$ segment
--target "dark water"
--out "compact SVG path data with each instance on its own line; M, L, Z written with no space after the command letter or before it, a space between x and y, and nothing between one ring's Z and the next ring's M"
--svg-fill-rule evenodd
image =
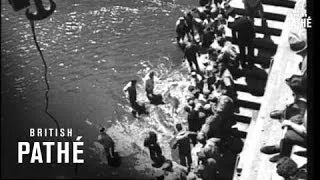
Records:
M194 8L198 2L193 0L55 0L57 8L53 15L44 20L36 22L36 32L39 43L49 67L49 80L51 88L49 95L49 110L58 120L61 127L72 127L75 135L81 135L85 144L85 164L78 166L78 177L110 177L114 178L145 177L152 176L153 172L148 156L148 151L142 145L144 136L148 130L158 131L161 146L167 158L173 158L168 144L172 136L174 123L185 121L183 116L174 119L169 116L169 108L166 104L159 107L150 106L151 116L139 119L133 119L122 89L131 79L138 79L140 100L147 101L143 89L143 79L150 70L155 70L159 78L156 91L163 92L167 90L170 83L178 83L173 95L180 96L182 101L186 80L181 72L184 68L181 64L183 54L175 43L175 23L178 18L183 15L183 10ZM30 25L23 12L14 12L7 0L1 0L1 6L1 114L1 168L3 177L17 178L28 177L74 177L74 165L50 165L17 164L17 141L31 141L28 132L29 128L46 127L55 127L54 123L44 112L44 102L45 85L43 75L43 66L33 40ZM99 126L105 126L108 132L116 143L116 150L123 156L121 168L112 168L107 165L100 146L95 142Z

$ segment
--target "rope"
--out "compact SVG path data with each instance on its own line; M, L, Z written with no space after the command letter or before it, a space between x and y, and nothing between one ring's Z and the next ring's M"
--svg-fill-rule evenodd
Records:
M53 115L48 112L49 100L48 94L50 89L50 86L48 80L47 74L48 68L45 60L41 50L38 44L37 39L35 34L35 30L34 21L32 20L30 20L31 27L33 35L33 38L36 45L38 51L41 57L44 67L44 76L46 87L45 97L46 101L45 106L45 112L55 123L59 131L60 131L60 126L58 121Z
M59 132L60 132L60 126L58 121L53 115L48 112L49 103L49 99L48 94L49 94L50 86L48 80L48 69L47 64L45 60L39 45L37 41L36 35L35 32L35 28L34 21L32 20L30 20L31 30L32 28L33 38L35 43L38 51L41 57L43 65L44 65L44 77L46 86L45 99L45 109L44 109L46 114L53 120L56 125ZM77 178L78 172L78 164L75 164L75 172ZM68 140L70 142L72 142L71 138L64 136L64 138Z

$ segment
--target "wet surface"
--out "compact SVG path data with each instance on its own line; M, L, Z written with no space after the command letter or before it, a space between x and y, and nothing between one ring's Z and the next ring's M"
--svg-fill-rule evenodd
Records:
M140 1L130 0L112 0L108 1L94 0L68 1L56 0L57 8L53 15L44 20L35 22L37 39L48 65L48 77L51 88L49 94L49 112L57 118L61 127L73 128L74 136L81 135L85 144L84 151L85 164L78 166L77 176L82 178L86 177L105 178L129 178L136 177L145 178L155 175L149 159L149 152L143 145L143 140L148 130L153 130L159 133L160 144L167 158L171 158L172 154L169 143L173 136L173 124L184 120L184 114L174 119L170 115L169 106L163 105L158 107L150 106L151 116L135 120L130 113L129 105L121 89L132 79L138 79L139 88L138 92L139 100L146 101L142 80L149 71L155 70L160 81L156 81L156 92L165 92L171 83L178 83L177 90L172 95L178 97L184 101L187 80L182 76L186 72L185 65L181 66L182 58L182 51L174 44L175 36L174 25L177 18L183 15L183 10L194 8L197 2L181 0L144 0ZM45 85L43 75L43 66L33 40L30 25L24 15L24 11L14 12L6 0L2 0L1 17L1 90L2 99L1 106L2 167L3 177L18 178L27 177L31 178L48 177L54 178L75 177L75 166L53 164L45 165L23 164L24 168L17 163L17 141L33 141L28 134L29 128L55 128L55 123L44 113L45 97ZM99 144L95 142L98 135L98 130L100 126L105 126L107 131L116 143L116 149L123 158L121 166L116 169L108 166ZM52 138L41 138L40 141L53 140Z

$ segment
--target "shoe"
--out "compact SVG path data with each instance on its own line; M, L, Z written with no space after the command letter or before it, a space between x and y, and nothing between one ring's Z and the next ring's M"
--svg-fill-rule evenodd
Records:
M284 157L285 156L281 156L279 153L278 155L276 155L269 159L270 162L275 163L279 161L280 159Z
M276 111L272 111L270 114L270 117L274 119L281 119L283 116L283 111L281 110L274 110Z
M280 152L280 148L277 146L265 146L261 148L260 151L265 154L275 154Z

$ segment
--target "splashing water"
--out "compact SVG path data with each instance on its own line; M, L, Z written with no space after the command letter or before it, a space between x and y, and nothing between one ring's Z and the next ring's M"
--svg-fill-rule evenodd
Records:
M147 136L149 131L153 131L157 133L158 137L158 141L162 150L164 156L168 159L174 159L170 144L171 144L175 133L175 124L179 123L186 124L187 123L186 118L187 114L183 110L184 105L187 104L186 99L190 82L188 78L186 64L184 64L179 70L172 70L166 67L164 63L160 63L156 68L149 62L142 62L146 67L138 72L143 82L137 85L137 102L147 102L147 107L150 113L148 116L145 115L141 117L134 119L131 114L131 107L127 104L118 104L118 107L128 113L125 115L121 115L112 126L107 129L107 133L112 137L115 142L115 151L117 151L121 157L133 157L137 160L134 163L134 169L152 174L160 171L154 169L151 165L151 161L149 157L149 150L143 146L143 141ZM150 71L155 71L157 76L155 78L155 93L161 93L164 97L166 104L157 106L149 104L145 93L144 86ZM172 97L176 97L180 102L179 108L177 110L178 114L172 117L171 110L171 104L167 103L167 97L164 95L166 92L171 94ZM99 154L101 163L107 164L103 148L99 143L94 143L96 153Z

